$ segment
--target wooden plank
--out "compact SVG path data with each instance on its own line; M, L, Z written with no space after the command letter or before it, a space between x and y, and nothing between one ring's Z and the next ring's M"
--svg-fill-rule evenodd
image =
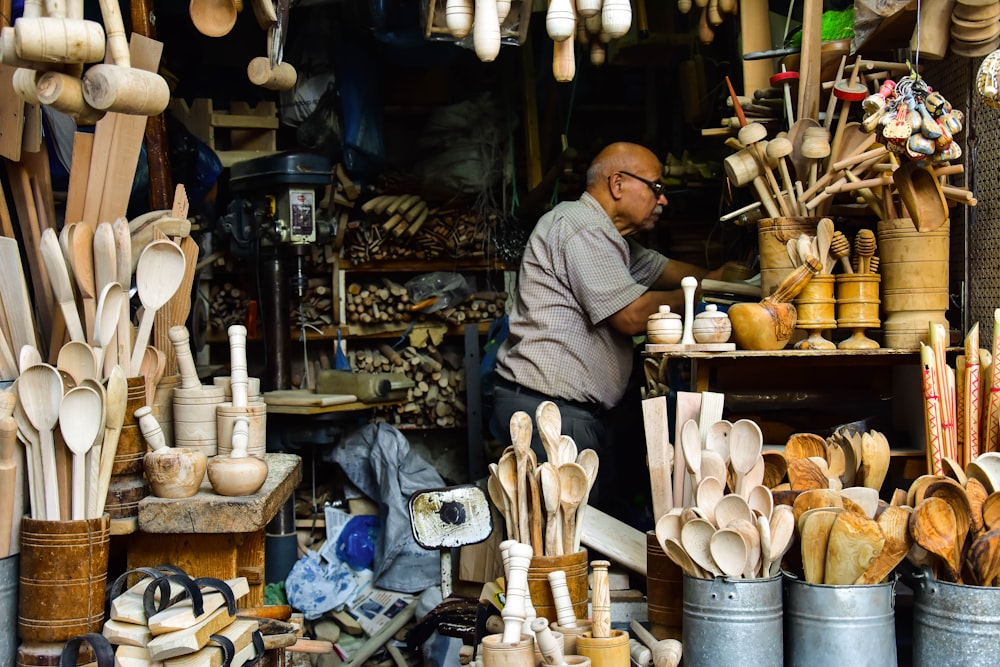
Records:
M24 104L20 97L14 92L12 79L15 68L0 63L0 156L13 161L19 161L21 157L22 143L24 128Z
M651 493L654 524L673 507L672 477L673 471L672 467L673 449L670 443L668 414L665 395L643 400L642 406L648 465L651 484Z
M236 653L231 663L232 667L238 667L253 657L252 632L258 628L258 622L242 619L237 619L228 627L216 634L224 636L233 643ZM166 660L165 667L221 667L225 663L222 649L216 646L207 646L196 653Z
M84 221L84 209L95 137L93 133L83 132L76 132L74 137L66 207L65 212L65 224Z
M25 248L34 299L34 306L37 316L38 332L46 342L52 329L52 310L54 302L51 286L40 252L40 239L41 235L29 175L21 164L8 162L7 167L22 242ZM39 346L40 352L44 355L45 351Z
M236 557L237 563L237 575L244 577L248 580L248 593L238 601L238 607L258 607L264 605L265 571L264 573L266 534L265 529L263 528L257 531L241 535Z
M0 266L2 266L3 278L0 282L0 296L10 329L12 350L20 350L23 345L31 345L38 348L38 342L33 315L33 310L21 262L20 249L16 240L4 237L0 239Z
M589 505L583 517L583 528L581 536L582 544L605 555L612 561L624 566L645 577L647 573L646 553L647 549L646 536L638 530Z
M205 486L193 497L184 499L167 499L150 496L140 501L138 514L140 531L151 534L174 533L251 533L264 528L291 494L301 478L301 458L295 454L268 453L265 458L269 468L268 476L260 491L253 496L239 497L218 496Z
M228 113L219 111L212 114L212 123L215 128L258 129L278 129L279 125L279 121L277 117L273 115L268 115L240 114ZM275 110L272 103L267 113L274 114Z
M229 626L235 620L235 616L229 614L228 609L224 608L215 611L205 619L196 625L186 629L161 635L151 640L147 647L150 652L151 658L155 660L163 660L192 653L201 649L209 642L210 636Z
M698 422L701 406L701 393L678 391L677 396L675 414L675 428L674 441L677 445L674 451L674 470L673 485L674 507L687 507L692 494L691 484L687 482L689 478L681 444L681 432L684 424L691 418Z
M115 667L164 667L164 661L155 661L151 659L148 649L144 647L139 647L124 645L119 645L115 652Z
M119 644L138 647L146 647L152 637L147 626L112 620L107 620L104 625L103 632L104 637L113 644Z
M186 598L176 603L149 619L148 625L153 636L185 629L195 625L206 618L210 614L227 603L222 593L212 591L203 593L203 613L195 616L192 599ZM246 577L238 577L226 581L237 600L242 599L250 592Z
M22 154L21 162L29 174L29 180L31 184L41 231L51 227L57 230L55 206L51 180L51 174L47 147L44 141L40 150L36 152L26 152Z
M288 406L323 406L340 405L355 402L359 399L354 395L344 394L319 394L306 390L276 390L263 393L263 400L269 406L273 405Z

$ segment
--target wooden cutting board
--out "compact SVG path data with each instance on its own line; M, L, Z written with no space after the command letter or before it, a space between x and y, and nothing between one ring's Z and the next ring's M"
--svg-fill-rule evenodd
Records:
M355 395L345 394L319 394L306 390L275 390L263 394L263 399L266 404L270 405L312 407L324 407L352 403L358 400Z

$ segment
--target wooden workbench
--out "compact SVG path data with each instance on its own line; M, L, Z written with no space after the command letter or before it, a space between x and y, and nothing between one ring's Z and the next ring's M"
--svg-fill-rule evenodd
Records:
M265 527L292 494L302 477L300 457L293 454L269 453L264 456L269 468L268 476L260 491L252 496L228 497L216 495L206 481L195 496L185 499L168 499L148 497L140 501L138 511L139 531L126 537L127 565L129 569L168 563L178 566L194 577L210 576L225 579L246 575L251 592L240 601L240 606L263 606Z

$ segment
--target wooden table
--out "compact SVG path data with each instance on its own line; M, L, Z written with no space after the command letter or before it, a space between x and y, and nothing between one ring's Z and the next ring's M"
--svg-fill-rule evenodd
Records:
M140 501L138 511L139 532L126 537L127 565L129 569L166 563L177 565L194 577L210 576L225 579L246 575L251 592L240 601L240 606L263 606L265 527L292 494L302 477L301 458L295 454L269 453L264 456L269 466L268 477L259 492L251 496L227 497L215 494L206 482L195 496L185 499L168 499L148 497Z

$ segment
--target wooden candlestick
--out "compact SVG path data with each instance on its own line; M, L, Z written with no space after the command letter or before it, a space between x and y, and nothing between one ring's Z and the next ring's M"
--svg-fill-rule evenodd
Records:
M610 592L608 576L609 561L603 560L596 560L591 562L592 571L592 611L593 623L592 634L594 638L611 638Z

